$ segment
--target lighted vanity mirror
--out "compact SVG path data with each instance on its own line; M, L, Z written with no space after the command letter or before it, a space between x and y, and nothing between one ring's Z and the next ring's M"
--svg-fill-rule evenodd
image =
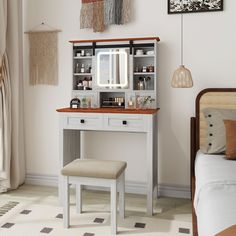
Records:
M96 69L97 84L99 87L110 88L110 89L115 88L127 88L128 86L128 74L129 52L129 48L115 48L111 49L105 48L107 49L97 49L96 52Z

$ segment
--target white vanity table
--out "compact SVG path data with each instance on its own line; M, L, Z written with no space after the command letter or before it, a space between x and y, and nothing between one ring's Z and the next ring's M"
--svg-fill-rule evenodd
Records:
M82 131L134 132L146 134L146 159L147 167L145 171L147 178L147 213L152 216L153 210L153 198L154 192L157 193L157 114L158 110L157 87L157 70L158 66L157 53L157 44L159 41L159 37L150 37L148 38L134 38L112 39L90 40L74 40L70 41L73 45L73 53L72 97L81 101L79 109L75 108L66 108L58 109L60 116L60 168L77 158L85 158L81 149L83 140ZM59 177L59 196L62 197L61 179Z
M132 132L145 133L146 137L146 157L147 169L145 170L147 177L147 211L148 215L153 215L153 198L158 196L154 196L154 192L157 192L157 115L158 109L117 109L97 108L77 109L63 108L58 110L60 117L60 169L68 163L77 158L85 158L80 156L81 139L80 135L80 131L93 131ZM59 198L62 199L62 182L59 174Z

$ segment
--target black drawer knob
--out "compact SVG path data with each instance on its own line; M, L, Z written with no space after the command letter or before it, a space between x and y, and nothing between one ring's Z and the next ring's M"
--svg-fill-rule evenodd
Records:
M123 120L122 123L123 125L127 125L127 121L125 120Z
M82 118L80 121L81 124L84 124L85 122L84 118L83 120Z

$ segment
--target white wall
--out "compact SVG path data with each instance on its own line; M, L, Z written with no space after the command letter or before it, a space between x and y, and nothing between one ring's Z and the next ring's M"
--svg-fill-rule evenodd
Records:
M159 179L160 183L171 185L189 186L189 174L190 166L189 147L190 141L189 128L190 118L194 113L194 99L200 90L209 87L235 87L236 83L235 69L236 63L235 57L236 53L236 31L235 18L236 0L224 1L224 12L188 14L184 15L185 30L184 41L185 50L184 59L186 66L191 69L195 87L191 89L172 89L170 85L172 73L180 63L180 15L167 15L167 0L133 0L133 19L131 23L123 26L112 26L103 33L94 33L90 30L79 30L80 0L24 0L25 6L25 30L28 30L43 21L63 31L59 36L59 86L29 86L28 69L28 50L27 35L25 35L25 88L25 104L26 140L27 173L47 175L57 175L59 163L58 158L58 116L55 109L68 106L71 97L72 71L72 47L68 40L77 39L112 38L151 36L159 36L161 40L159 47L159 88L158 92L161 110L159 116ZM143 181L145 177L143 170L145 166L144 141L144 136L136 134L126 136L120 133L116 134L90 133L87 140L88 147L87 152L88 156L107 158L128 159L128 180Z

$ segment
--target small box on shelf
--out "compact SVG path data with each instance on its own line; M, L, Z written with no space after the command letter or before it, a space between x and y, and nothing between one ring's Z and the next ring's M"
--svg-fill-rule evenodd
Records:
M135 53L134 55L138 57L138 56L142 57L143 56L154 56L155 54L154 47L146 47L142 48L137 48L135 49Z

